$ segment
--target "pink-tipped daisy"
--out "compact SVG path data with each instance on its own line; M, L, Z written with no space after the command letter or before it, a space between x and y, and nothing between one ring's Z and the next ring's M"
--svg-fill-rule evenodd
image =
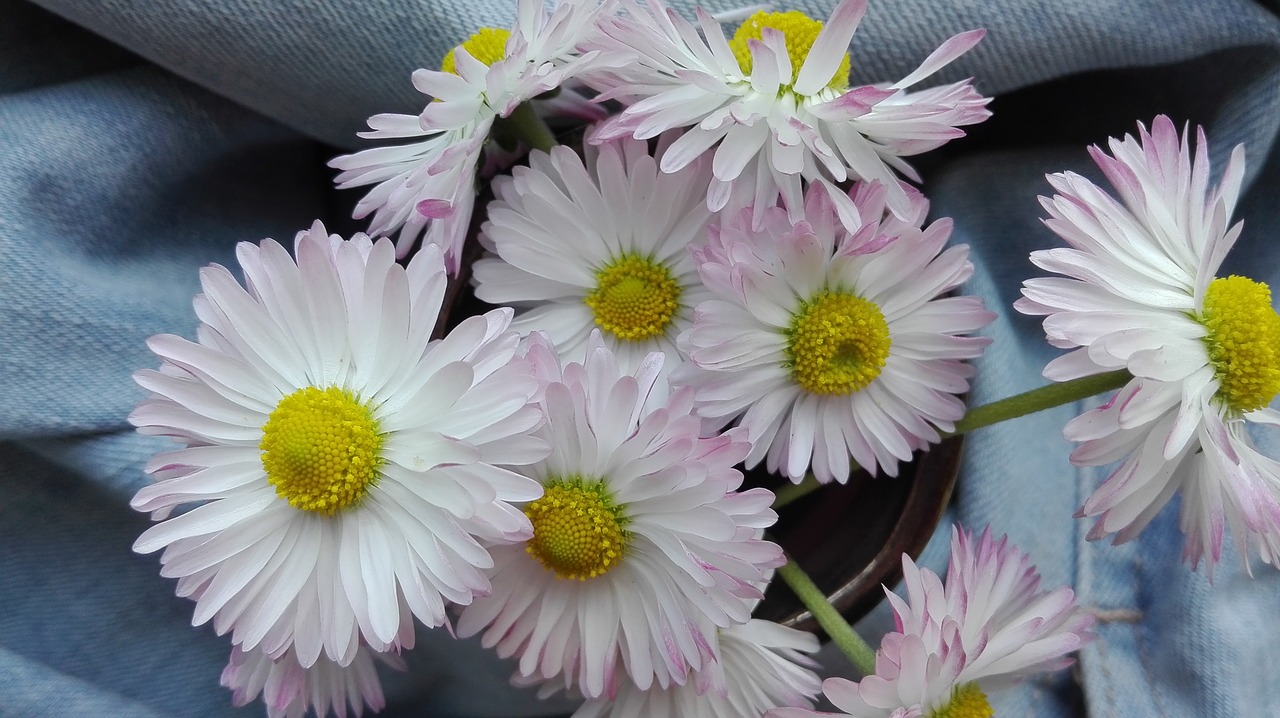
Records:
M1078 609L1071 589L1039 590L1040 578L1028 556L1002 538L995 541L987 529L977 538L953 528L951 554L945 584L932 571L920 568L904 553L903 562L906 601L885 589L894 611L897 630L885 636L877 653L875 673L857 682L837 677L825 680L822 692L843 714L862 718L990 718L993 714L986 693L1032 674L1061 669L1073 662L1069 655L1091 640L1092 617ZM768 712L769 718L799 718L823 714L797 709L780 709Z
M347 718L349 705L352 716L361 717L366 706L376 712L385 707L385 700L381 683L377 675L375 660L398 670L404 670L404 663L397 654L373 652L366 647L360 647L349 665L343 666L323 657L309 667L302 667L293 649L274 659L261 650L245 651L237 647L232 650L229 662L221 677L221 684L233 691L233 704L238 707L246 705L261 695L269 718L302 718L310 709L320 718L327 716L331 707L336 718Z
M697 9L697 28L658 0L649 0L644 7L628 1L626 16L605 18L594 44L608 51L633 53L634 63L601 65L584 76L584 81L628 106L596 132L596 141L629 135L643 140L673 128L688 128L662 160L662 171L673 172L715 147L708 206L716 210L754 205L760 212L780 194L796 221L802 201L802 181L878 180L889 189L888 205L896 214L909 211L909 196L897 186L897 173L918 181L918 176L901 158L930 150L964 134L959 128L989 117L985 99L966 81L914 92L908 90L973 47L985 33L978 29L949 38L912 73L895 83L849 87L849 43L867 8L867 0L842 0L825 24L797 12L759 12L744 21L731 40L707 11Z
M821 688L820 680L812 670L817 664L806 655L818 651L819 644L815 635L759 619L752 619L746 623L718 630L717 661L694 674L685 685L655 686L643 690L628 682L621 684L613 698L587 700L572 718L648 718L652 716L666 716L672 718L738 718L762 715L766 710L779 707L810 707Z
M527 434L543 417L531 400L539 386L524 361L515 356L518 340L506 308L468 319L439 341L429 338L438 319L447 279L439 248L425 248L405 267L396 264L391 240L329 236L318 222L296 239L296 258L272 239L236 248L246 286L218 264L201 270L203 293L195 298L198 342L163 334L148 340L162 367L135 373L136 381L152 393L129 417L142 433L169 436L183 447L157 455L145 467L157 482L138 491L131 505L162 520L183 504L201 504L142 533L133 548L144 554L163 549L161 575L178 579L177 593L196 600L194 624L210 621L246 652L258 648L277 658L293 647L302 666L312 666L323 655L345 667L363 643L380 652L413 643L413 615L430 627L445 623L445 602L465 603L490 589L483 571L493 563L485 544L522 541L532 535L529 520L510 503L533 500L543 493L539 483L498 465L525 465L544 458L547 444Z
M745 462L752 467L767 457L767 467L799 482L810 469L819 481L846 481L854 462L869 471L896 475L898 462L939 439L938 429L949 431L965 412L961 399L973 369L962 361L978 356L989 339L961 335L979 329L995 317L974 297L943 297L972 274L966 245L943 250L951 231L950 219L939 220L925 229L885 215L886 189L877 183L859 185L853 198L864 223L853 235L846 232L826 191L815 184L806 195L803 220L793 224L777 206L766 211L759 231L752 230L746 210L712 231L707 246L694 251L704 283L718 297L695 308L693 326L678 339L692 361L673 372L671 382L695 387L699 414L725 423L737 417L753 446Z
M1280 391L1280 322L1266 285L1238 276L1214 277L1242 227L1228 225L1244 172L1244 147L1236 147L1218 188L1209 190L1209 165L1204 131L1199 129L1194 157L1186 133L1181 137L1169 117L1159 116L1148 130L1110 142L1111 157L1095 146L1089 151L1120 197L1118 201L1075 172L1048 176L1058 194L1041 202L1050 216L1044 223L1071 246L1031 253L1037 267L1064 276L1028 280L1015 307L1026 314L1043 315L1046 334L1053 346L1075 349L1045 366L1045 377L1059 381L1125 368L1135 377L1103 406L1087 412L1065 426L1065 437L1081 443L1072 454L1073 464L1095 466L1120 461L1119 467L1086 501L1079 514L1097 519L1089 535L1093 540L1114 533L1117 543L1135 537L1177 491L1182 493L1181 523L1185 536L1184 557L1195 567L1207 554L1210 571L1220 558L1226 525L1242 546L1252 538L1263 545L1263 558L1272 561L1280 538L1280 463L1257 452L1248 437L1247 425L1280 425L1280 413L1268 406Z
M456 273L474 206L477 164L496 122L511 116L522 103L559 88L561 92L551 105L557 111L597 117L602 113L564 83L591 64L597 53L578 54L575 49L593 32L598 14L611 11L611 1L564 0L546 8L544 0L518 0L516 21L512 29L482 28L446 56L439 71L420 69L413 74L414 87L433 99L419 115L381 114L369 118L370 131L360 135L370 139L423 139L406 144L376 148L336 158L329 165L341 171L336 180L340 188L376 185L356 206L356 219L373 214L369 231L374 237L398 231L397 252L403 258L422 234L425 242L442 246L449 273Z
M457 628L462 637L483 632L482 643L504 657L516 656L521 678L557 682L592 699L614 694L625 675L641 689L682 683L714 658L713 639L705 626L726 627L749 620L744 598L759 597L763 571L782 562L781 549L759 536L777 517L769 507L773 494L761 488L738 492L743 476L734 467L748 451L738 432L702 438L690 391L677 391L654 409L648 399L660 372L662 355L655 353L635 374L624 372L597 333L583 363L569 363L562 369L560 359L539 334L531 338L528 358L545 382L541 402L548 419L535 435L552 445L552 455L526 470L546 488L543 497L523 506L533 525L533 537L523 545L493 548L492 595L477 599L461 613Z
M512 325L521 332L544 331L565 361L584 361L591 332L598 327L624 370L633 373L653 350L668 353L667 368L677 363L676 336L690 325L693 307L711 296L699 278L687 245L703 236L712 216L699 194L709 178L709 162L695 162L676 174L661 175L645 141L627 139L586 149L586 161L567 147L555 147L550 154L532 152L529 168L516 168L512 177L500 177L493 183L497 199L490 204L480 240L492 253L474 264L473 273L476 295L487 302L521 308Z

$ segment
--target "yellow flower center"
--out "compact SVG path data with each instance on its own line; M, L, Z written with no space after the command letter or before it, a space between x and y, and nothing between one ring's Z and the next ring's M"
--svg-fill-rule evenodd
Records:
M758 11L743 22L734 35L729 44L744 74L750 76L753 69L753 61L748 42L762 39L763 28L775 28L783 33L792 68L792 75L789 82L783 81L788 87L794 83L823 25L821 21L813 20L800 11L774 12ZM850 56L846 53L834 75L827 86L836 91L847 89L850 70Z
M823 395L847 395L865 388L879 375L886 362L891 344L889 328L883 314L875 304L867 300L847 293L825 291L803 304L794 318L788 334L788 363L795 381L811 393Z
M1226 278L1216 278L1209 285L1204 300L1204 309L1198 320L1207 330L1206 343L1209 357L1220 385L1217 395L1232 411L1247 412L1267 406L1280 390L1280 317L1272 307L1269 287L1264 284L1234 275Z
M305 387L281 399L264 426L260 445L261 459L270 484L274 486L278 495L297 509L330 515L359 502L378 477L383 437L369 407L362 403L349 391L335 387L323 388Z
M485 65L490 66L505 58L506 46L507 41L511 34L510 30L497 28L481 28L464 42L461 45L471 56ZM441 71L448 73L457 74L456 67L455 49L450 50L445 56L441 64Z
M681 288L666 265L629 253L622 255L596 273L597 287L585 297L584 303L594 311L595 324L621 340L638 341L664 334L680 307Z
M546 485L544 496L528 504L524 511L533 525L533 536L526 545L526 551L559 577L583 581L603 575L619 563L630 536L624 527L628 521L620 508L614 504L603 481L571 477L551 481Z
M937 710L928 714L928 718L992 718L994 711L990 705L986 696L979 688L976 683L971 682L963 685L955 690L949 703Z

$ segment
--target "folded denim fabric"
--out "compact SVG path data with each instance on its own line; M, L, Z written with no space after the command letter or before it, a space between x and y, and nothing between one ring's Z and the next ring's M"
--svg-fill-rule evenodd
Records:
M230 646L207 626L191 629L191 603L176 597L153 556L135 556L129 547L149 521L128 507L147 457L169 442L137 436L123 419L143 394L129 374L157 364L144 340L162 331L192 337L198 268L212 261L231 265L236 241L291 237L318 217L341 233L361 229L345 215L355 195L334 192L327 158L361 144L354 134L374 112L418 112L423 101L408 80L480 26L509 23L512 1L250 0L147 2L140 0L0 0L0 716L261 716L260 703L236 710L218 680ZM1280 281L1280 151L1280 23L1275 2L1131 0L950 0L874 0L853 44L854 80L868 82L900 77L952 33L985 26L989 36L938 79L974 77L995 115L970 136L918 161L934 215L956 218L954 241L971 244L977 271L967 290L1001 313L969 399L978 404L1041 385L1040 370L1057 352L1045 344L1039 322L1009 309L1023 281L1038 274L1026 255L1058 241L1039 221L1046 172L1070 170L1097 177L1084 147L1129 132L1161 113L1207 128L1217 171L1239 141L1249 148L1248 189L1236 213L1246 230L1224 269L1269 282ZM988 524L1030 553L1048 585L1070 584L1098 619L1099 640L1081 652L1079 666L990 696L998 716L1266 716L1280 701L1280 622L1274 620L1279 572L1260 565L1249 578L1236 555L1226 555L1213 580L1183 565L1176 507L1167 507L1138 539L1118 547L1084 540L1089 524L1071 516L1107 472L1071 467L1061 425L1083 409L1086 401L980 431L967 438L963 470L949 516L976 530ZM514 667L471 642L424 630L405 674L385 673L389 716L528 716L565 714L570 702L544 702L506 682ZM937 569L944 563L948 527L943 525L923 560ZM825 18L834 0L776 4ZM862 624L874 634L886 627L883 607ZM828 673L848 670L830 650Z

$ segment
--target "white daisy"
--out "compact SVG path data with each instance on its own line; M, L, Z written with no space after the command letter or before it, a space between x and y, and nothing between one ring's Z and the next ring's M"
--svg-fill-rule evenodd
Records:
M522 307L512 326L523 332L545 331L565 361L584 361L590 332L597 326L625 372L634 372L653 350L669 354L665 367L676 364L675 337L691 324L692 307L711 296L700 281L687 245L702 237L713 216L700 197L709 177L709 161L695 162L676 174L661 175L645 141L627 139L587 149L586 162L567 147L554 147L549 155L534 151L528 168L516 168L512 176L494 180L495 201L490 204L480 240L494 255L476 262L473 269L476 296L489 303Z
M937 428L950 431L965 409L957 395L965 392L973 369L961 360L977 357L989 339L959 335L979 329L994 318L975 297L939 297L961 285L972 273L966 245L943 250L951 229L950 219L939 220L925 229L894 219L883 219L887 194L883 185L859 184L853 198L864 223L852 236L841 227L827 192L815 184L806 195L803 221L793 224L779 207L766 210L759 232L751 230L746 210L710 233L707 247L694 251L704 283L719 297L696 307L693 326L678 339L692 361L673 372L671 382L695 387L699 414L725 423L737 417L753 447L745 462L752 467L767 456L767 467L798 482L810 469L821 482L848 480L852 460L868 471L896 475L898 463L940 438ZM918 207L908 213L923 216Z
M558 110L599 116L583 98L562 84L593 62L597 53L577 54L574 50L593 31L598 14L611 11L611 2L594 0L565 0L545 9L543 0L519 0L515 25L510 29L482 28L446 56L439 71L420 69L413 74L414 87L433 99L419 115L381 114L369 118L370 131L360 135L372 139L427 138L408 144L366 150L332 160L329 165L341 171L336 180L340 188L376 185L356 206L356 219L373 214L369 233L376 236L398 231L397 254L405 257L425 228L425 242L442 246L450 273L456 273L474 205L476 167L495 123L512 115L523 102L561 87L562 91L553 103Z
M523 506L533 525L533 537L523 546L494 547L493 592L463 610L457 628L462 637L484 632L482 642L503 657L518 656L521 677L560 682L592 699L612 694L620 683L619 668L641 689L681 683L715 656L707 625L724 628L750 619L744 598L759 597L763 570L782 563L781 549L759 536L777 517L769 507L773 493L760 488L738 493L743 475L733 467L748 451L738 432L701 438L690 391L678 391L653 411L645 408L660 370L662 354L654 354L635 375L624 372L596 334L584 364L568 363L564 368L546 340L534 334L527 357L546 382L541 400L548 419L535 435L552 444L552 455L526 470L545 486L545 496Z
M877 653L875 673L857 682L837 677L825 680L822 692L843 714L860 718L956 718L966 716L989 718L993 715L986 693L1032 674L1056 670L1071 664L1070 654L1092 639L1092 617L1077 608L1072 590L1038 591L1040 578L1028 556L1002 538L995 541L987 530L977 539L953 528L951 554L945 585L931 570L918 568L908 555L902 555L907 601L885 589L895 614L896 630L886 635ZM801 718L820 714L799 708L768 711L769 718Z
M915 92L907 91L974 46L985 33L978 29L949 38L913 72L896 83L849 87L849 43L867 7L867 0L842 0L825 24L797 12L759 12L744 21L731 40L707 11L697 9L698 28L658 0L649 0L644 8L628 0L626 17L602 18L600 35L591 42L608 51L634 53L636 60L630 64L601 66L584 75L584 81L629 107L605 123L594 139L602 141L625 135L645 139L674 128L688 128L662 160L661 170L672 173L715 147L708 206L715 210L755 205L758 214L780 194L798 221L803 181L878 180L889 189L888 206L897 214L909 210L908 196L899 189L895 171L917 181L919 176L900 158L925 152L964 134L958 126L977 123L989 116L985 99L966 81Z
M383 690L376 671L375 660L404 671L404 663L397 654L373 652L366 647L360 647L349 665L343 666L323 657L309 667L303 668L292 649L275 660L260 650L244 651L237 647L232 650L229 663L222 673L221 684L233 691L233 704L238 707L246 705L262 695L269 718L301 718L311 708L319 718L325 718L331 706L337 718L346 718L349 704L353 716L361 716L366 705L375 712L386 706Z
M819 645L816 636L768 621L753 619L744 624L731 626L718 631L717 661L691 675L686 685L656 686L643 690L625 681L613 697L588 700L573 714L573 718L647 718L651 716L666 716L672 718L738 718L762 715L766 710L782 706L812 706L812 699L821 691L821 682L811 669L818 664L804 654L817 652Z
M1258 453L1248 438L1246 424L1280 425L1280 413L1267 407L1280 390L1280 325L1267 286L1238 276L1214 278L1223 260L1241 232L1241 225L1228 226L1244 172L1243 147L1236 147L1218 188L1209 191L1209 164L1203 130L1199 131L1194 160L1185 133L1181 140L1170 118L1159 116L1149 132L1140 125L1138 139L1110 140L1113 157L1092 146L1091 155L1118 192L1119 201L1074 172L1048 175L1058 195L1041 201L1050 216L1044 223L1071 246L1031 253L1036 266L1064 277L1027 280L1016 308L1024 313L1047 316L1043 325L1052 345L1075 350L1049 363L1044 376L1057 381L1125 368L1135 377L1104 406L1087 412L1065 426L1065 437L1080 442L1071 459L1077 465L1121 464L1084 504L1080 515L1098 518L1089 535L1093 540L1115 532L1117 542L1133 539L1178 490L1182 491L1181 524L1186 535L1184 557L1196 566L1207 553L1210 570L1220 558L1225 524L1242 545L1251 537L1263 545L1263 558L1272 561L1280 535L1280 464Z
M152 393L129 417L142 433L170 436L185 447L155 456L146 468L159 482L139 490L131 505L164 519L174 507L198 501L201 505L144 531L133 547L142 554L164 549L161 575L178 578L177 593L196 599L195 625L210 621L246 652L259 647L274 658L294 647L301 666L309 667L323 655L348 666L362 641L378 651L412 644L414 615L430 627L445 623L444 602L466 603L490 587L482 571L493 564L484 542L516 542L531 536L529 520L510 504L540 497L540 484L495 464L527 464L545 457L546 443L526 435L542 418L530 401L538 386L523 360L513 359L518 341L506 308L468 319L441 340L429 340L439 316L446 278L439 248L424 248L405 268L396 264L391 241L329 237L319 222L296 238L297 264L277 242L243 243L236 249L247 287L218 264L201 270L203 293L195 299L198 343L170 335L153 336L148 345L163 359L160 371L138 371L135 380Z

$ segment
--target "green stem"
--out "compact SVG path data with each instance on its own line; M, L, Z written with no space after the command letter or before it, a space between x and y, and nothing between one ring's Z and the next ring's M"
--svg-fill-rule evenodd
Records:
M866 676L875 673L875 651L858 635L844 618L827 600L825 596L804 571L799 567L794 558L788 555L788 562L778 570L778 574L801 600L830 638L850 660L857 669Z
M959 435L993 424L1079 400L1124 386L1133 377L1126 369L1048 385L971 409L956 425L953 432L943 434L943 438ZM865 676L875 671L875 653L830 603L822 592L791 557L787 555L788 563L778 569L778 574L797 596L838 647ZM777 490L773 508L780 508L823 486L809 473L801 483L783 486Z
M543 120L538 116L531 103L527 101L520 104L508 117L499 119L503 130L529 148L549 152L557 143L556 138Z
M950 433L941 433L944 439L963 434L990 425L1089 397L1104 392L1120 388L1133 376L1125 370L1111 372L1043 386L1033 390L970 409ZM810 472L799 484L787 484L775 490L774 510L779 509L811 493L824 485L818 482Z
M812 473L807 473L800 484L786 484L775 490L775 499L772 504L772 508L778 509L809 494L823 485L816 480Z
M1033 390L970 409L962 419L956 423L954 431L942 434L943 438L959 435L993 424L1083 399L1104 392L1118 389L1126 384L1133 376L1126 370L1118 370L1112 372L1084 377L1064 382L1050 384Z

